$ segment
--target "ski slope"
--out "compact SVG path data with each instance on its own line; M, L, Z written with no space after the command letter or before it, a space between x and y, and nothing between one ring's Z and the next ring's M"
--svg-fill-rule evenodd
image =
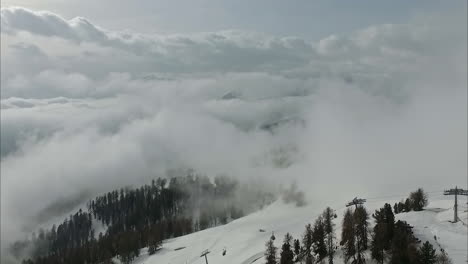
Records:
M265 243L270 237L273 231L276 238L275 245L280 249L285 233L289 232L296 238L300 238L307 223L313 223L317 217L327 205L311 203L303 207L296 207L292 204L286 204L279 200L262 210L232 222L226 225L213 228L165 241L162 248L155 254L150 256L146 253L146 249L142 249L140 257L134 261L138 264L205 264L205 259L200 257L200 253L205 250L209 250L208 261L212 264L239 264L264 263L263 254ZM404 220L415 227L414 231L416 236L423 241L429 240L436 248L444 248L452 259L454 264L467 263L467 228L466 224L468 219L466 199L459 199L459 216L463 222L454 224L450 222L453 218L453 200L447 199L432 201L425 211L396 214L396 219ZM337 238L341 232L341 222L345 207L343 202L339 204L328 204L337 211L338 217L335 221ZM370 213L383 206L385 202L393 203L396 201L382 200L370 200L365 205ZM335 263L343 263L341 251L337 251ZM226 248L226 255L221 254ZM260 228L266 231L260 233Z

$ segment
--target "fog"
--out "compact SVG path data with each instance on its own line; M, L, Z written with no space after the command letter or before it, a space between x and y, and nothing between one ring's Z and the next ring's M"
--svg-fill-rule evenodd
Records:
M3 8L1 13L1 240L3 248L15 239L22 238L36 227L38 216L45 217L42 211L61 200L86 198L122 186L143 184L173 168L191 168L208 175L226 174L245 180L261 178L281 185L296 181L310 202L328 199L333 189L335 201L356 196L403 195L420 186L431 192L467 183L467 45L466 6L448 13L420 15L403 24L376 25L346 34L332 35L314 43L295 37L281 37L246 31L227 31L172 35L152 35L129 32L108 31L83 18L65 20L57 14L20 8Z

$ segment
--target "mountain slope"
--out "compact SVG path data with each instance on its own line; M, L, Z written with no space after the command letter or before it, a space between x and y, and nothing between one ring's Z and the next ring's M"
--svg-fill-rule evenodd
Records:
M158 264L163 263L178 264L205 263L204 258L200 258L200 253L207 249L211 252L208 256L209 263L238 264L263 263L263 255L264 245L274 231L276 238L275 245L280 248L284 234L289 231L296 239L300 237L306 224L313 222L327 205L313 204L302 207L298 207L278 201L263 210L234 221L226 225L217 227L169 240L164 243L163 248L154 255L148 257L146 250L142 250L142 255L134 262L140 264ZM454 224L449 222L453 216L453 201L440 199L431 202L425 211L417 212L403 213L396 215L396 219L404 220L414 226L415 235L423 241L429 240L436 248L443 247L455 263L465 263L467 259L467 226L461 222ZM336 227L336 233L338 238L341 231L342 216L345 208L344 203L331 204L337 211L338 217L335 221ZM386 202L396 202L387 200L371 200L365 205L370 213L379 208ZM467 223L466 200L460 200L459 215L463 222ZM341 256L341 251L337 251L335 263L343 263ZM221 254L226 248L226 255ZM260 228L266 231L260 233ZM433 238L437 235L437 241Z

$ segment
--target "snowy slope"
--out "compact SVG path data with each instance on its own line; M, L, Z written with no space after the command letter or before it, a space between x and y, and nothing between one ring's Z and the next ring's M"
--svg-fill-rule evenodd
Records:
M295 238L300 237L307 223L312 223L327 205L323 204L311 204L300 208L278 201L263 210L232 222L226 225L202 231L166 241L162 249L152 256L146 255L146 250L142 250L142 255L134 262L140 264L201 264L206 262L200 257L200 253L207 248L211 252L208 256L209 263L238 264L263 263L263 255L264 245L273 231L277 239L275 244L279 247L286 232L290 232ZM466 263L467 257L467 227L461 223L453 224L449 222L453 217L453 200L436 200L428 205L427 211L419 212L414 212L398 214L396 218L406 221L415 227L415 235L423 241L429 240L435 246L444 248L456 264ZM329 205L337 211L338 217L335 221L337 230L336 231L337 237L341 233L340 226L345 208L342 203ZM396 202L387 200L369 200L366 205L367 209L371 212L380 207L386 202ZM466 223L468 219L466 200L460 200L459 217ZM341 252L337 252L336 264L342 263ZM223 247L227 251L226 255L222 256ZM258 230L263 229L267 232L262 232ZM434 235L438 237L434 242Z

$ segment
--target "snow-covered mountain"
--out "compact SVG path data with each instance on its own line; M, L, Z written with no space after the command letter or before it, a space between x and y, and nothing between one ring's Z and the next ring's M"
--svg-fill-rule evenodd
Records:
M202 251L209 250L208 259L209 263L236 264L264 263L263 254L266 242L273 232L276 238L275 243L280 248L284 234L289 231L295 239L301 237L305 225L314 221L327 205L312 202L302 207L296 207L279 200L266 208L225 225L212 228L181 237L165 241L163 248L154 255L150 256L146 253L146 249L142 250L141 255L134 263L141 264L204 264L206 259L199 257ZM396 215L396 220L404 220L414 227L414 233L422 242L429 241L439 250L443 248L449 255L455 264L465 263L468 259L467 247L468 239L467 229L468 216L466 199L459 199L459 216L461 221L455 224L450 222L453 218L453 201L446 197L432 197L428 206L423 212L400 213ZM338 218L334 221L336 225L336 233L338 240L341 232L341 223L346 201L328 204L337 211ZM369 199L365 205L370 214L387 202L392 204L396 201L385 199ZM339 250L336 256L335 263L340 264L344 262ZM222 254L225 248L226 254Z

